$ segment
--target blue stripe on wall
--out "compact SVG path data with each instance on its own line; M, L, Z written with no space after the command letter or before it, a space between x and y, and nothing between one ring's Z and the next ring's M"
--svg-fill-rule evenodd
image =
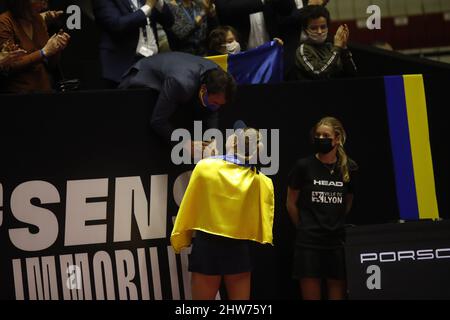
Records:
M385 78L385 82L386 100L388 112L388 117L395 173L396 183L397 197L401 219L408 220L419 220L419 215L412 157L406 103L403 76L390 76Z

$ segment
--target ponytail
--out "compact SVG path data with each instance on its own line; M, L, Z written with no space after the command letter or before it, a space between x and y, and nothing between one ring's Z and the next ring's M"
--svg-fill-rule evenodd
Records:
M338 164L337 164L343 178L343 181L347 183L350 181L349 167L348 164L348 157L342 144L340 142L337 149L338 157Z

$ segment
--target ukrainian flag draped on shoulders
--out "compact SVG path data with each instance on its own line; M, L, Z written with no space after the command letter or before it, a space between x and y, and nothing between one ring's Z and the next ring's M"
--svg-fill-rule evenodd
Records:
M238 84L257 84L278 83L283 81L283 47L276 42L278 41L271 41L253 49L236 54L214 56L206 57L208 59L212 60L222 68L233 76Z
M191 244L193 230L200 230L207 233L237 239L243 239L272 244L273 239L272 232L274 212L274 190L272 180L263 174L257 172L253 168L237 164L219 158L208 158L200 161L196 166L193 172L179 209L170 240L175 252L179 253L182 248L187 247Z

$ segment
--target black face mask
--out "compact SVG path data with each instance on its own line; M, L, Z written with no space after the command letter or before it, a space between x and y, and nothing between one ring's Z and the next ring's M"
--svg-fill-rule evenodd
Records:
M314 138L314 146L315 152L322 154L326 154L330 152L334 147L332 144L332 139L330 138Z

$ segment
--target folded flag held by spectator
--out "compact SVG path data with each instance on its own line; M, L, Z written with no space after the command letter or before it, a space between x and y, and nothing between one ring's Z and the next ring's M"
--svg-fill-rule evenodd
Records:
M206 57L216 63L233 76L238 84L255 84L278 83L283 80L283 47L276 42L278 41L271 41L253 49L236 54L214 56Z

